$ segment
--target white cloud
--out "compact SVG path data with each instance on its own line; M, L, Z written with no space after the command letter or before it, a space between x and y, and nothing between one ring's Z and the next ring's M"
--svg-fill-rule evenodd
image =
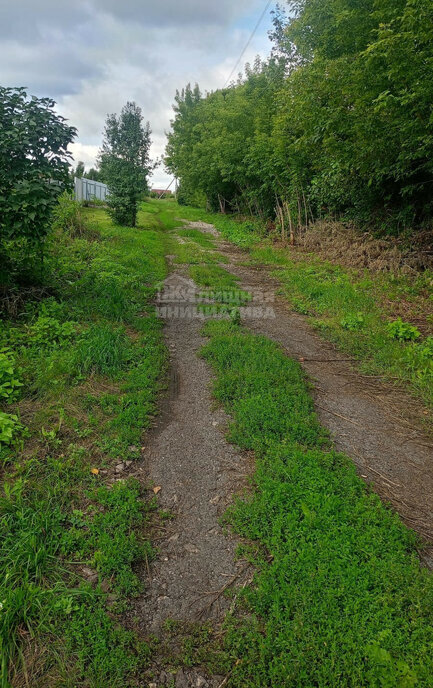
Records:
M87 169L94 166L95 162L98 152L98 146L89 145L77 142L70 144L69 149L73 155L75 161L83 161Z

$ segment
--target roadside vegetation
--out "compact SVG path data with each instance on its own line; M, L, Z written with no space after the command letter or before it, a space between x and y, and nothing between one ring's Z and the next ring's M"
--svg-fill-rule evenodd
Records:
M310 389L299 363L288 358L278 345L261 336L254 336L241 326L235 309L230 309L224 319L209 319L202 331L209 340L200 353L215 371L213 395L231 417L227 436L239 449L255 453L256 468L251 487L227 511L223 521L244 539L238 555L248 559L256 570L252 582L234 593L235 600L225 624L225 634L203 646L191 632L189 662L197 664L209 662L215 672L226 672L226 684L234 688L313 685L324 686L431 686L433 627L433 585L431 573L419 566L420 541L360 478L351 459L335 451L328 434L317 419ZM183 206L180 215L186 219L214 221L225 235L250 249L249 260L275 262L286 273L293 261L288 252L267 244L261 245L259 232L221 215L211 216ZM200 265L190 264L190 274L205 291L207 298L218 305L220 289L235 292L238 280L224 268L204 262ZM388 328L391 341L416 341L413 330L398 321ZM193 231L188 240L202 245L205 240ZM175 215L180 209L172 202L167 207ZM176 230L173 236L185 237L185 230ZM209 308L208 315L221 315ZM330 303L337 298L335 294L329 296Z
M3 492L0 501L0 599L1 685L20 685L45 686L127 686L146 664L150 648L122 624L122 615L130 600L142 590L136 571L137 562L150 562L154 553L149 538L149 520L157 518L153 492L132 476L135 462L141 455L142 434L151 424L166 364L160 324L150 304L158 284L166 275L164 239L153 212L140 212L136 229L116 226L102 209L82 209L65 194L55 212L54 230L46 238L44 274L33 276L34 289L22 299L4 296L0 332L0 450Z

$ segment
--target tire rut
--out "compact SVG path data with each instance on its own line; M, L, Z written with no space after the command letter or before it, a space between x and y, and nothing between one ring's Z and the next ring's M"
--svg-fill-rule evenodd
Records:
M145 637L153 635L166 640L165 625L168 620L183 623L212 621L213 626L222 621L229 602L222 593L228 582L241 583L245 572L245 562L236 558L237 538L223 532L219 519L235 494L244 485L248 467L246 458L225 440L225 432L228 420L222 409L216 409L211 397L211 373L205 362L197 355L205 341L200 334L203 322L199 317L182 316L183 309L196 306L189 299L190 284L180 270L172 272L166 283L170 300L166 301L165 338L170 355L170 374L168 394L154 431L147 438L148 445L143 454L148 476L153 484L161 488L158 497L159 508L172 512L174 518L170 524L168 536L160 542L157 559L149 570L143 568L142 575L146 590L136 605L135 616ZM176 686L200 686L212 688L220 685L223 677L204 678L201 672L183 669L176 678ZM163 677L152 686L166 685L170 677L157 665L153 672Z

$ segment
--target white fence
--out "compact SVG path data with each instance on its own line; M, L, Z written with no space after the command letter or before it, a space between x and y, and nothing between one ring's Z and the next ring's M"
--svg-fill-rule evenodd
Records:
M74 181L75 195L76 201L90 201L95 200L105 201L108 195L109 195L108 188L105 184L84 178L79 178L75 177Z

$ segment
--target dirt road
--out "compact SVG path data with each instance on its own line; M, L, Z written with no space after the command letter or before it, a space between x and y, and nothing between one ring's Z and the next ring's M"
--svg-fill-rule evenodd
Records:
M165 335L171 358L170 388L156 428L147 439L143 458L146 474L159 490L159 505L173 515L167 535L161 543L157 560L150 570L142 569L146 590L136 609L144 633L157 635L162 644L161 658L154 665L151 681L142 685L207 688L224 685L224 676L207 677L204 671L182 667L167 672L167 655L179 653L179 635L167 642L167 625L174 622L181 626L211 620L217 627L230 604L223 593L227 587L242 585L249 573L244 561L236 559L236 539L223 531L219 518L236 493L244 487L253 469L250 457L239 452L225 440L226 416L212 401L210 389L211 375L208 366L197 356L204 341L199 332L203 323L194 294L196 286L187 277L187 265L174 265L166 284L161 313L165 320ZM353 364L318 337L302 317L291 312L283 298L277 295L279 285L264 268L245 265L245 254L217 237L217 249L228 262L223 267L241 279L239 287L253 294L253 300L242 312L245 326L278 342L291 357L300 360L313 385L318 415L335 439L336 448L351 456L364 480L369 481L383 498L390 501L408 525L433 542L433 454L430 440L416 427L404 420L407 400L402 392L359 374ZM199 224L199 229L216 236L215 228ZM422 555L425 563L433 564L428 548Z

